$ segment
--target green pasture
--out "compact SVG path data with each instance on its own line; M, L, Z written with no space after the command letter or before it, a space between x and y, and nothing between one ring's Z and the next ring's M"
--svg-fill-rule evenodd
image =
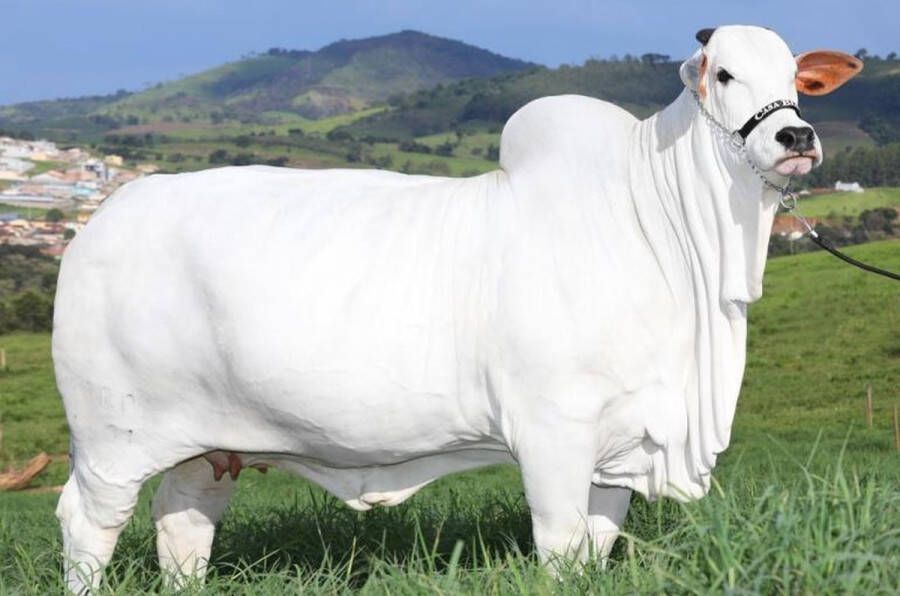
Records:
M890 414L900 401L900 292L894 282L858 271L824 253L816 252L769 260L763 300L751 306L747 373L733 429L732 446L721 456L712 492L704 500L684 505L665 500L651 504L635 496L625 531L605 572L597 566L565 572L558 583L534 562L528 515L517 471L512 467L496 467L445 478L427 487L402 506L356 513L303 480L274 471L266 476L250 471L242 474L237 493L219 528L212 556L212 574L206 587L193 586L187 593L221 594L344 593L385 594L570 594L601 593L749 594L898 593L900 589L900 453L893 448ZM41 449L54 454L66 452L66 424L53 381L47 334L0 335L0 346L7 351L8 370L0 373L0 407L3 429L0 466L18 464ZM0 593L59 593L59 530L53 516L56 494L0 494ZM110 573L109 592L124 595L159 591L149 500L155 481L143 493L136 515L121 539ZM885 241L846 248L854 257L895 270L900 269L900 241ZM37 481L38 486L61 484L67 473L62 460ZM867 384L874 396L874 425L867 428L864 405Z
M203 140L227 138L253 134L265 134L274 131L276 135L288 135L291 129L300 129L306 134L326 134L337 127L348 125L360 119L386 110L386 106L379 106L319 119L311 119L289 112L266 112L261 114L262 117L270 116L274 123L269 125L263 124L243 124L236 122L227 122L217 125L205 123L199 125L179 127L171 131L161 133L173 139L180 140Z
M215 150L226 150L230 156L252 153L257 164L269 159L285 157L288 166L306 168L377 167L377 165L364 161L349 162L347 157L352 145L342 146L335 143L328 144L330 152L298 145L270 143L272 137L241 137L246 140L242 145L236 141L236 137L220 138L198 136L194 138L174 136L144 150L154 157L152 161L168 172L190 171L212 167L207 158ZM396 143L360 143L362 157L373 160L390 159L387 169L417 174L430 174L452 176L470 176L497 169L497 162L486 159L487 149L492 139L496 141L496 135L483 134L464 137L463 141L450 156L400 151ZM433 148L445 141L427 136L422 143ZM279 133L276 137L288 136ZM482 149L473 154L475 148ZM456 135L445 135L450 138Z
M33 168L27 171L26 175L30 177L36 176L52 170L64 170L70 167L69 163L50 160L44 161L31 161L35 164Z
M471 176L497 169L498 163L478 156L474 156L460 152L450 156L400 151L396 143L375 143L370 153L376 158L389 155L393 164L387 169L402 171L407 171L414 174L423 173L458 177L463 176Z
M287 166L302 168L348 167L347 162L340 158L301 147L276 147L261 145L252 145L241 147L231 142L185 142L170 143L161 147L160 151L150 151L163 154L163 160L154 160L165 172L193 171L226 165L229 164L212 164L208 161L210 153L224 148L231 156L252 153L255 157L255 163L262 163L266 160L283 157L288 159Z
M799 211L806 216L820 218L833 218L847 216L856 217L863 211L881 207L900 207L900 188L893 187L885 188L867 188L863 193L841 192L802 197L799 202Z

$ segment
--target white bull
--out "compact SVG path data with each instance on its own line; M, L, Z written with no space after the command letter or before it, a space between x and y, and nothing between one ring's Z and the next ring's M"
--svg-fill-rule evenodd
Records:
M355 509L397 504L431 481L448 473L506 461L520 465L538 555L607 556L627 511L631 492L693 500L706 493L717 454L726 448L744 366L747 304L759 298L769 232L779 198L705 121L693 92L714 120L733 130L772 99L796 99L796 89L825 93L855 74L859 62L841 53L809 53L795 60L778 35L756 27L725 27L697 34L703 45L680 69L686 88L673 104L643 122L610 103L573 95L538 99L515 113L502 133L500 170L466 179L413 176L377 171L301 171L263 167L228 168L174 176L155 176L130 184L105 204L67 249L59 280L52 342L56 371L71 430L72 472L59 501L69 588L95 586L146 479L167 471L153 506L162 569L167 573L204 574L214 530L241 466L277 466L313 480ZM797 113L783 108L764 120L747 138L747 155L777 185L822 159L817 138L791 147L782 133L808 129Z

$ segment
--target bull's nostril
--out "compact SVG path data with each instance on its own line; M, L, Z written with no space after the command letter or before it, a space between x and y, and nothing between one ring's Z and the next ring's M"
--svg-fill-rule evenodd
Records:
M775 137L776 141L783 145L788 150L802 152L806 151L814 147L815 134L811 127L785 127L776 133Z
M787 149L791 149L795 146L797 139L793 127L785 127L776 133L775 139Z
M805 140L808 145L811 146L813 145L815 137L815 133L811 127L804 127L805 135Z

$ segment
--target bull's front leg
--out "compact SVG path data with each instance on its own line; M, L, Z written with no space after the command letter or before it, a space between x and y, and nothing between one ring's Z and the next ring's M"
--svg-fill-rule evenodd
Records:
M521 470L526 497L531 511L534 543L540 559L556 574L569 561L585 561L590 548L589 500L595 455L595 441L589 425L555 422L544 418L539 425L526 425L529 434L514 448Z

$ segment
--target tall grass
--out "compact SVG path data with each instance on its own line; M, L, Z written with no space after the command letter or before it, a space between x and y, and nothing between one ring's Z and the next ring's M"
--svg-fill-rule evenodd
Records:
M839 461L829 469L813 470L799 463L793 471L772 468L766 476L748 475L737 465L716 483L709 497L692 504L634 499L626 528L605 571L597 564L565 570L557 581L538 565L531 547L529 514L518 486L469 490L462 477L449 477L437 491L414 497L408 505L359 514L298 480L283 476L274 482L293 499L274 498L255 487L243 487L220 526L213 553L213 569L205 586L190 586L188 593L216 594L323 593L401 594L602 593L843 593L896 594L900 589L900 492L886 478L844 468ZM52 497L33 507L29 511L5 512L0 521L0 592L50 593L61 590L58 530L51 519ZM135 519L123 535L104 587L109 594L136 594L161 590L145 494Z

